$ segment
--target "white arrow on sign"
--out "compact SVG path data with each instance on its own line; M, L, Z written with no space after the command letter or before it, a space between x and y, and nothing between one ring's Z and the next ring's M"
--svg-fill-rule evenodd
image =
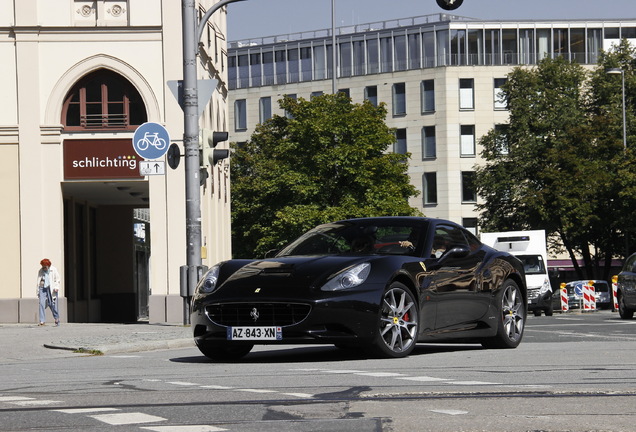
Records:
M140 176L157 175L165 175L165 161L139 161Z

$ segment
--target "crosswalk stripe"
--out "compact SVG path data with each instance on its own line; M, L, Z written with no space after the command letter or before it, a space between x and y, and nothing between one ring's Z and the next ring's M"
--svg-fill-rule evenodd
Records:
M162 426L140 427L142 429L157 432L213 432L226 431L227 429L218 428L213 426L207 425L182 425L180 426L175 425L171 426Z
M145 423L166 421L167 419L160 417L137 412L125 413L107 414L95 415L88 416L100 421L112 425L123 425Z

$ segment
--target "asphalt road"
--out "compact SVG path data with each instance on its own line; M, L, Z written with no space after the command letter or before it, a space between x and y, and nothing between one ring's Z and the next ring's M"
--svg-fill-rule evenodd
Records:
M96 356L71 356L3 364L0 385L0 431L144 431L175 432L238 431L636 431L636 320L621 321L614 312L603 311L589 314L570 314L529 318L523 343L515 350L486 350L476 345L422 345L407 359L389 360L370 359L329 346L258 347L240 363L212 363L193 348L175 349Z

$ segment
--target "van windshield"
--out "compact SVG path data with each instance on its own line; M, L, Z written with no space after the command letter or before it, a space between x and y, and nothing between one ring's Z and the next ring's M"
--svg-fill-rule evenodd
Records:
M546 268L543 259L542 255L516 255L516 257L522 261L526 275L539 274L546 274Z

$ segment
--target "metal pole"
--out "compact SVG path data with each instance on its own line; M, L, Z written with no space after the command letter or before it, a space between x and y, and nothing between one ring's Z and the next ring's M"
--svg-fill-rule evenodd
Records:
M335 0L331 0L332 18L332 30L331 28L332 36L332 93L336 95L337 89L337 77L336 79L337 71L337 56L336 33L336 21Z
M185 184L186 204L186 262L189 269L201 265L201 221L199 167L199 146L198 137L199 133L198 110L197 67L196 61L197 45L195 38L196 20L195 0L182 0L183 60L183 95L184 129ZM193 288L196 281L188 280L188 292Z
M623 127L623 139L624 151L627 151L626 118L625 92L625 72L622 68L621 70L622 82L622 105Z
M202 265L201 250L201 217L199 157L199 129L197 71L197 64L198 44L204 28L211 15L220 8L228 4L243 0L223 0L217 3L206 12L199 24L197 21L196 0L182 0L183 75L184 149L186 212L186 236L187 243L186 260L190 275L195 274L193 270L198 268ZM188 292L193 293L197 282L196 278L188 278Z

